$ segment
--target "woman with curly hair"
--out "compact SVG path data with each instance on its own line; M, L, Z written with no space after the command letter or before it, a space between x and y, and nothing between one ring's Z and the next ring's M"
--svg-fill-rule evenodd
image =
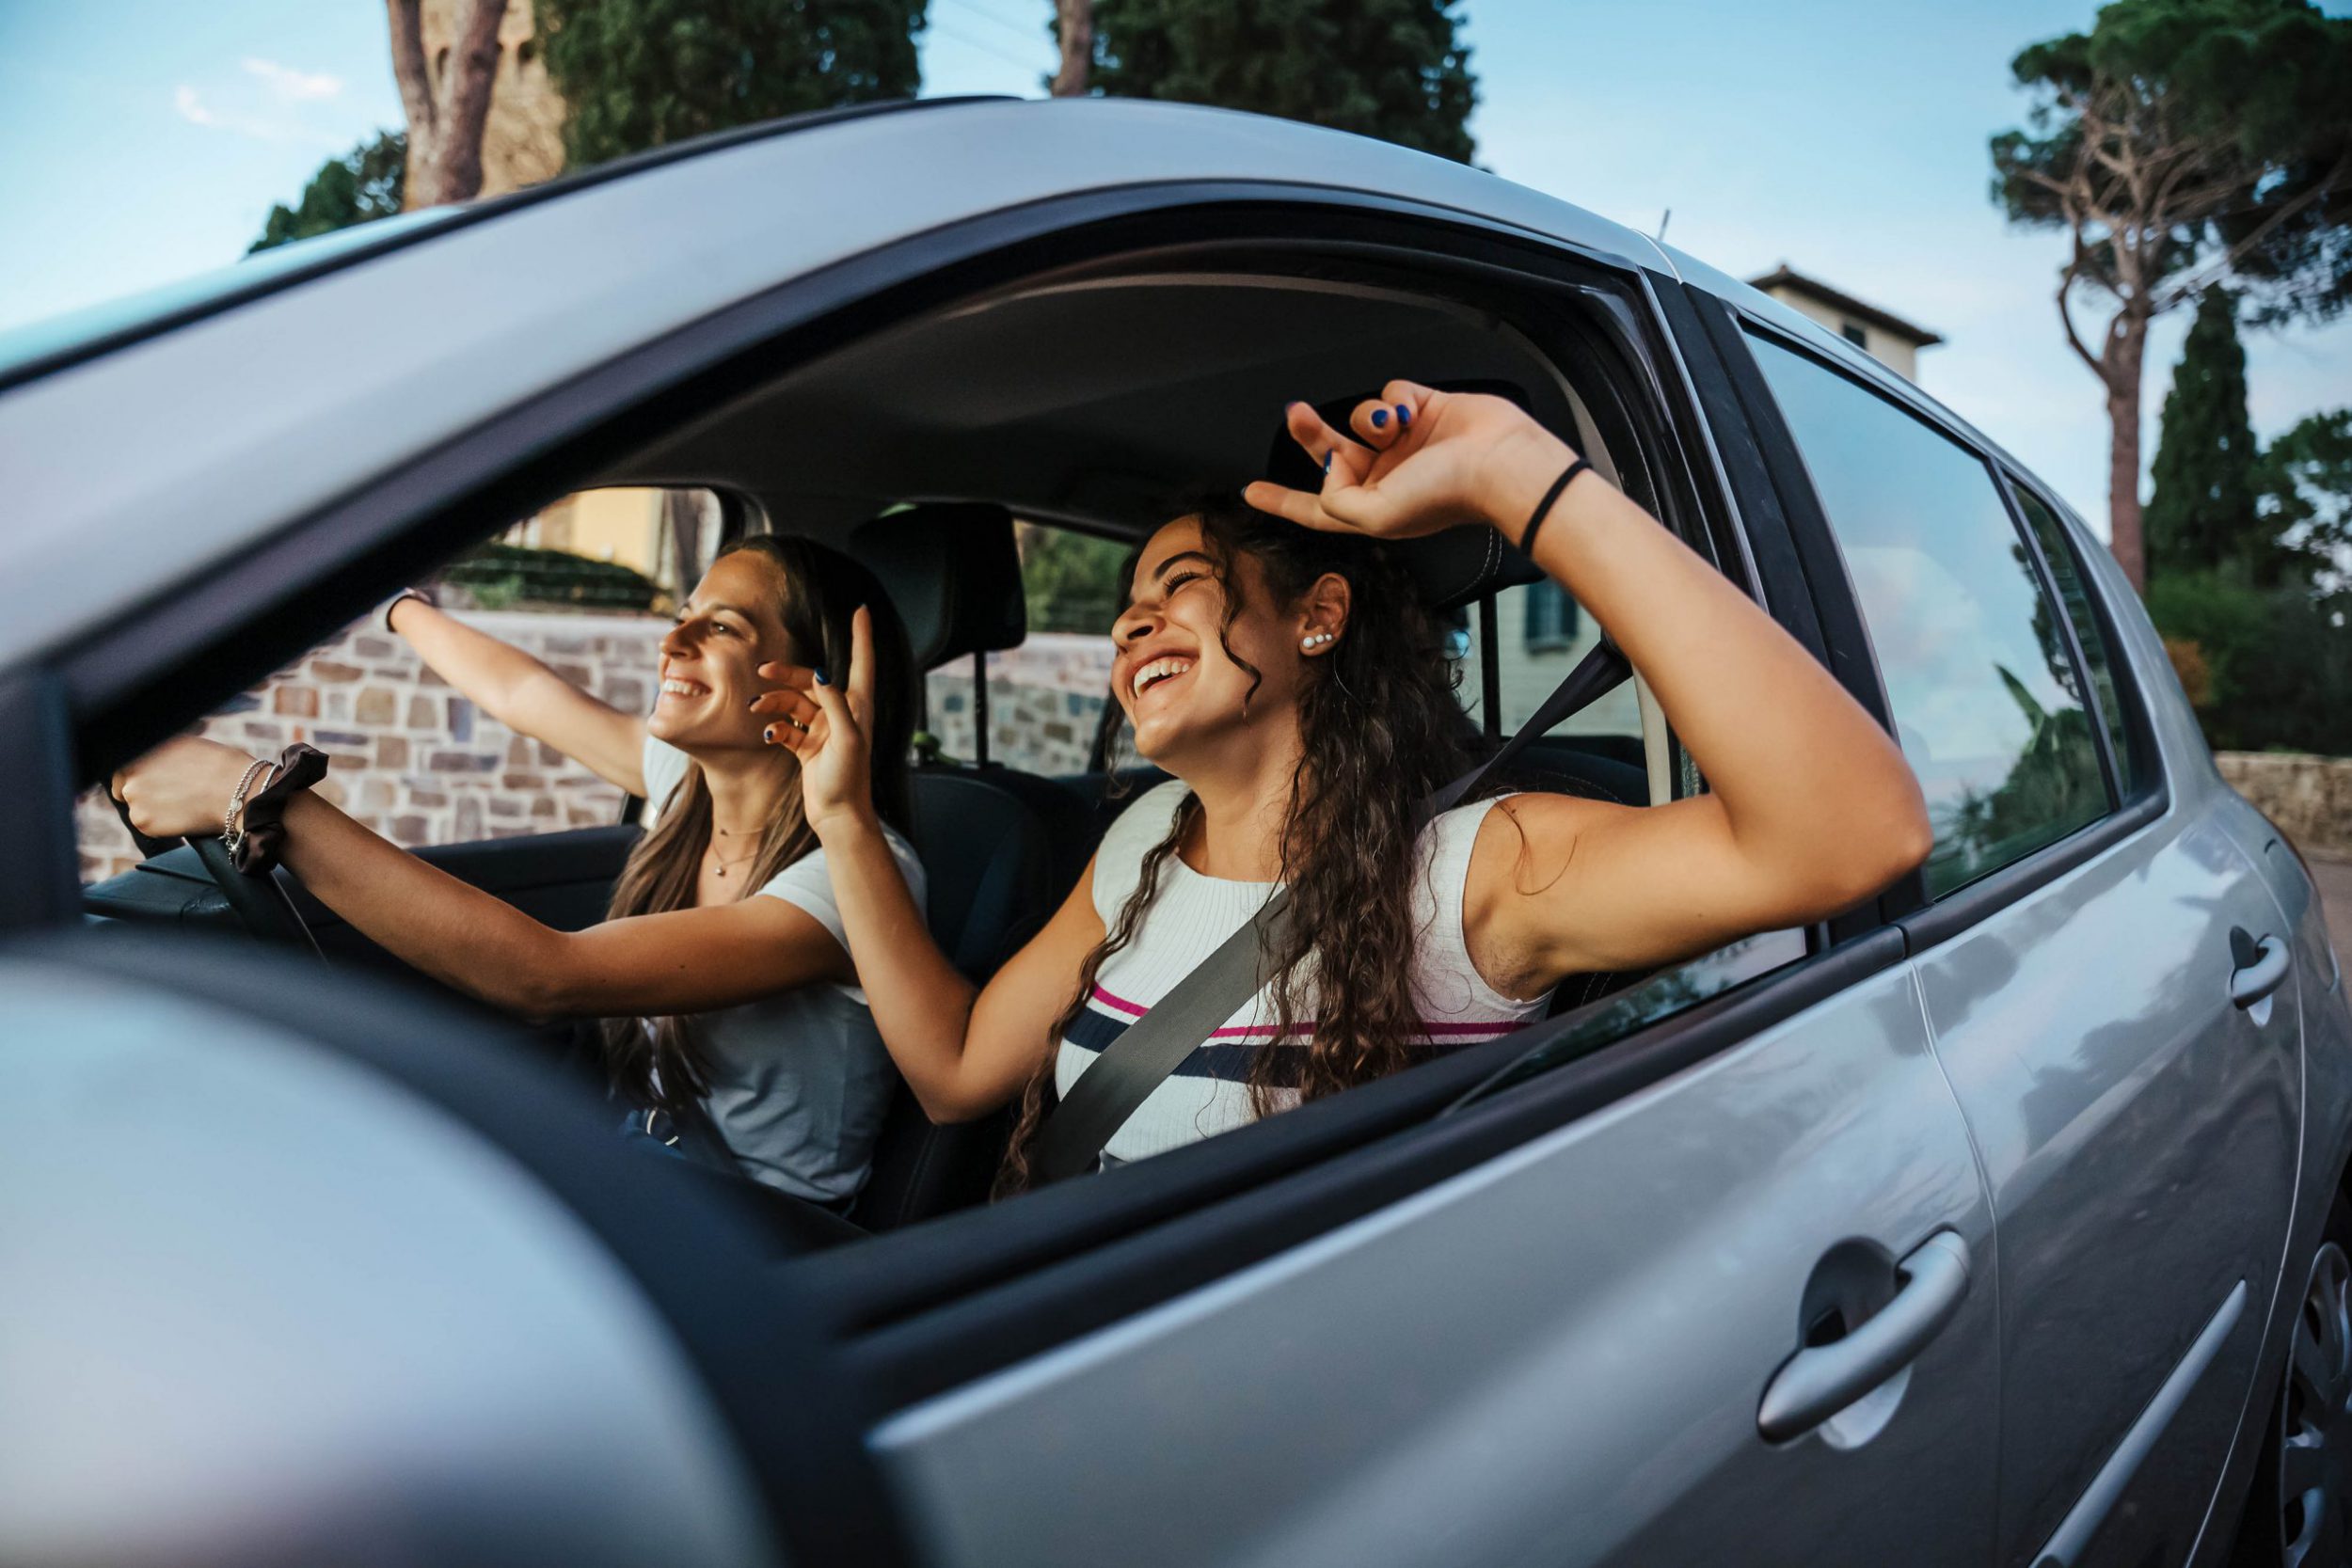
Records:
M1206 505L1165 524L1143 546L1114 628L1113 688L1141 754L1175 776L1121 813L1057 914L985 987L975 990L940 954L893 866L870 800L867 662L853 659L846 689L806 671L771 665L771 738L801 756L808 823L825 847L850 950L885 1045L934 1120L966 1120L1025 1097L1004 1185L1024 1186L1048 1075L1064 1095L1104 1048L1286 886L1291 909L1267 987L1148 1098L1104 1149L1110 1163L1141 1157L1402 1069L1427 1053L1498 1036L1544 1011L1551 988L1572 974L1648 969L1761 930L1807 924L1867 898L1926 857L1931 837L1920 793L1898 747L1818 662L1708 564L1512 403L1396 381L1356 409L1344 435L1302 403L1288 409L1288 430L1327 474L1319 494L1253 483L1241 504ZM1441 655L1440 633L1384 543L1464 524L1498 528L1597 618L1652 689L1710 792L1639 809L1546 793L1501 794L1422 819L1423 799L1468 768L1470 737Z

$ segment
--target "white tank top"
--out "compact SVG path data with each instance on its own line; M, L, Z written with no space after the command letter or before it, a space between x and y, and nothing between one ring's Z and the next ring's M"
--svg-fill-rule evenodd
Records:
M1257 912L1277 884L1219 879L1194 871L1170 853L1129 944L1104 959L1089 998L1059 1042L1055 1081L1062 1097L1104 1049ZM1470 957L1463 928L1463 894L1472 848L1492 798L1442 813L1422 829L1417 847L1420 860L1411 886L1417 929L1412 979L1420 1023L1412 1043L1437 1053L1496 1038L1546 1011L1549 994L1525 1001L1505 997L1486 983ZM1312 1035L1311 1019L1298 1020L1282 1046L1274 1044L1275 1005L1271 986L1237 1011L1152 1093L1105 1148L1111 1160L1121 1163L1166 1151L1252 1120L1248 1077L1258 1050L1299 1047ZM1097 851L1092 894L1098 914L1109 929L1137 884L1144 856L1167 837L1188 789L1172 780L1142 795L1112 824ZM1278 1090L1277 1104L1295 1104L1295 1090Z

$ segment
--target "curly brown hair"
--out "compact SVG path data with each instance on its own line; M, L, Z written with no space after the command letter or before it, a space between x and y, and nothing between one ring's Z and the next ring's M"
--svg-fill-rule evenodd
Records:
M1279 876L1291 894L1286 937L1274 953L1277 1040L1303 1015L1314 1022L1304 1047L1256 1052L1248 1079L1253 1113L1267 1116L1285 1088L1308 1101L1391 1073L1412 1063L1420 1012L1411 989L1415 940L1411 894L1422 800L1467 768L1480 739L1458 701L1441 626L1387 546L1363 536L1311 531L1220 497L1190 504L1173 515L1196 519L1227 594L1219 644L1258 688L1263 674L1235 655L1225 636L1245 604L1239 557L1255 561L1276 603L1293 605L1326 573L1342 577L1351 589L1345 635L1318 660L1299 699L1300 761L1292 782ZM1143 859L1137 886L1081 968L1075 990L1053 1032L1065 1035L1090 995L1102 962L1132 942L1168 860L1194 829L1200 803L1187 795L1168 832ZM996 1191L1002 1196L1029 1186L1033 1141L1044 1118L1056 1051L1026 1086Z

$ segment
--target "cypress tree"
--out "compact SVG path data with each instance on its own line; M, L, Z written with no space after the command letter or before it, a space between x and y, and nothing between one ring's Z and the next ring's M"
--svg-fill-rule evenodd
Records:
M2236 332L2235 299L2217 286L2203 293L2163 409L2159 448L2153 468L2153 490L2144 517L2152 572L2189 573L2238 563L2258 579L2269 575L2272 563L2256 517L2256 467L2259 455L2247 413L2245 356Z
M1104 94L1210 104L1295 119L1374 136L1468 163L1474 147L1466 124L1476 99L1468 49L1457 38L1456 0L1095 0L1092 87Z

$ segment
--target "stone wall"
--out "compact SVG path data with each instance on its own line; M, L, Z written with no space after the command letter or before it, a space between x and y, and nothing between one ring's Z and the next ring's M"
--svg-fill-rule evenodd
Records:
M355 625L203 722L201 734L262 756L304 740L329 753L334 765L320 792L390 840L408 847L556 831L615 821L622 793L553 749L514 735L425 669L405 641L389 635L372 619ZM626 710L649 711L653 700L659 642L669 625L663 617L466 610L461 619L543 659L574 683ZM101 791L81 801L77 824L84 880L116 875L136 862L136 848Z
M2253 753L2217 752L2216 762L2230 784L2265 814L2307 854L2352 858L2352 760L2296 753Z
M1091 744L1106 700L1114 646L1102 635L1033 632L1019 648L988 656L991 761L1009 768L1050 776L1087 770ZM960 660L929 676L929 727L949 757L969 760L974 754L975 730L970 660Z
M261 756L303 740L329 752L334 767L319 790L378 833L408 847L542 832L615 821L622 793L551 748L515 735L426 670L407 645L370 620L353 626L205 721L199 733ZM993 756L1008 766L1046 774L1082 771L1106 694L1111 650L1106 639L1040 633L1012 652L990 656ZM540 658L576 684L627 711L648 711L654 696L662 617L509 611L460 611L464 621ZM80 801L77 825L85 882L119 874L136 863L135 847L102 791ZM972 755L969 665L961 664L930 678L930 726L951 757Z

